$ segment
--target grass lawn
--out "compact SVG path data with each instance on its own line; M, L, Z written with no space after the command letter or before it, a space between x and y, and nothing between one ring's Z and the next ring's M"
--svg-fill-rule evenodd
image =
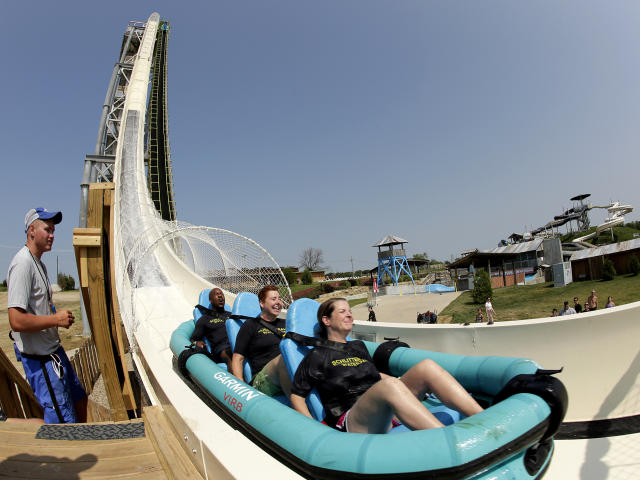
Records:
M310 288L321 284L318 282L314 283L310 284L290 284L289 286L291 290L292 294L300 290L302 290Z
M599 309L604 308L608 295L612 296L615 304L620 305L640 300L640 276L619 275L610 281L592 281L574 282L564 287L554 288L553 282L527 286L512 286L493 290L492 304L496 312L496 321L503 321L549 317L553 308L562 309L564 300L569 301L572 307L573 299L576 295L583 306L592 289L597 291ZM449 317L452 323L474 322L477 309L481 306L484 315L484 305L474 304L471 292L464 292L441 312L440 316Z
M366 298L360 298L356 299L348 300L349 306L352 307L359 304L366 303L368 299Z

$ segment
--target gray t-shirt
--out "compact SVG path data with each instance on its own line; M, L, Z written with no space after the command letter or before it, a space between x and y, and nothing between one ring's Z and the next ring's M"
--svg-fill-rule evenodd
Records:
M48 315L52 313L49 305L50 291L46 268L42 262L31 254L25 245L15 256L10 264L7 277L8 301L8 308L16 307L24 309L28 313L40 316ZM51 327L40 331L31 333L23 332L12 332L19 350L28 354L47 355L57 350L60 344L57 327Z

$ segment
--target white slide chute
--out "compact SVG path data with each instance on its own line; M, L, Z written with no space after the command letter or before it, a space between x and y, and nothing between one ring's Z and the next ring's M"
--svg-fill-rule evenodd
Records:
M263 478L300 478L297 474L280 463L216 415L185 383L174 369L169 342L172 333L180 323L190 318L201 290L217 285L224 289L229 304L237 292L254 289L268 283L287 286L281 271L271 256L254 241L226 230L164 221L158 215L148 193L144 161L145 113L152 55L160 17L155 13L149 17L127 92L116 154L114 225L115 278L119 307L132 350L132 356L152 403L163 406L186 441L196 463L212 470L224 468L235 478L255 478L257 470ZM540 319L464 328L458 325L409 325L357 322L356 332L370 335L380 342L386 337L399 337L414 347L467 355L500 355L532 358L545 368L565 367L559 377L568 389L570 401L566 421L580 422L640 415L640 353L637 340L640 336L640 302L612 309L553 319ZM564 456L554 459L549 472L560 471ZM623 215L628 211L617 205L611 215ZM574 463L582 461L579 453L571 453ZM559 453L569 450L558 444Z

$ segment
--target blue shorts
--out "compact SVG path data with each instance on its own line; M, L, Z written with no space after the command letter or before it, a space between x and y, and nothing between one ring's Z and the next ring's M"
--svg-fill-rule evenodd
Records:
M57 351L52 354L57 356L64 371L61 379L56 371L57 367L55 360L50 359L44 363L62 418L60 419L55 409L45 377L41 362L37 359L27 358L21 354L21 359L27 379L33 390L37 400L44 409L44 423L78 423L74 403L87 398L86 393L75 373L63 348L59 347ZM17 348L14 343L17 355Z

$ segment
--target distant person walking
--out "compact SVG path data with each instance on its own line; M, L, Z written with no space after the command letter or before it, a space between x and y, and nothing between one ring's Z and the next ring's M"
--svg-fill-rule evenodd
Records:
M586 302L588 306L590 311L596 310L598 306L598 298L595 290L592 290L591 294L588 298Z
M374 322L378 321L376 319L376 316L372 306L369 306L368 308L369 312L368 321Z
M494 319L496 314L491 302L491 297L488 297L485 304L485 309L487 321L487 325L491 325L494 323Z

